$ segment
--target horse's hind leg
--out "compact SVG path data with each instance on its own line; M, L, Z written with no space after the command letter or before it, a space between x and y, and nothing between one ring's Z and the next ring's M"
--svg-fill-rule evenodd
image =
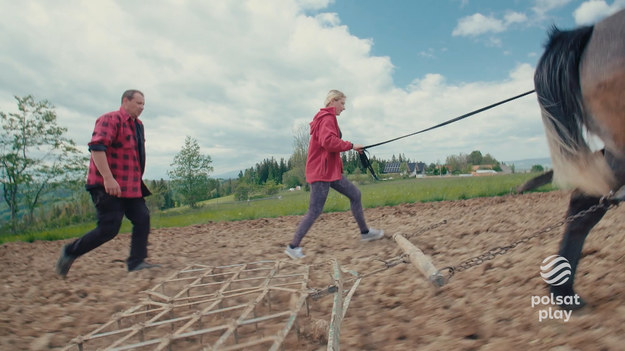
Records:
M562 299L563 303L559 306L565 309L574 310L583 307L585 303L582 299L575 299L575 292L573 288L575 275L585 240L590 231L601 219L608 210L604 208L600 208L593 212L569 222L566 226L563 238L560 245L559 255L564 257L570 262L572 273L569 280L565 284L558 286L550 286L550 290L556 297L561 296L561 297L570 296L569 298ZM567 211L567 218L575 215L599 203L600 198L586 195L576 189L571 196L569 207Z

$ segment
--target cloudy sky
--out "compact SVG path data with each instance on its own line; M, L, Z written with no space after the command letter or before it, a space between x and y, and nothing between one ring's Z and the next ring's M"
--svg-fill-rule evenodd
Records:
M144 91L147 105L141 117L146 127L148 161L145 178L166 178L171 163L188 135L199 142L202 153L212 156L215 176L239 172L269 157L288 159L293 149L293 135L313 118L329 89L340 89L348 95L346 111L338 118L345 140L367 145L420 130L473 110L533 89L532 75L548 30L553 24L564 30L591 23L625 7L625 0L574 1L570 0L441 0L437 1L319 0L156 0L152 1L122 0L13 1L0 0L4 20L0 21L0 111L16 112L15 96L34 95L37 100L48 99L55 107L60 125L68 128L68 136L86 149L97 116L119 108L122 91L132 87ZM369 150L374 155L386 158L402 153L414 161L443 162L447 156L479 150L503 161L549 157L536 100L533 94L446 127Z

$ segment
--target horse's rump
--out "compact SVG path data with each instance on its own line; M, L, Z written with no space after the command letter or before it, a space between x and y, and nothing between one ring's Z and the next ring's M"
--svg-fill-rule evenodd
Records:
M585 49L580 66L580 77L583 96L588 113L592 116L594 123L587 126L591 131L602 139L608 151L617 158L622 159L625 165L625 9L596 24L591 38Z
M593 123L588 113L583 99L580 78L580 64L584 50L593 33L594 26L588 26L569 31L561 31L553 27L544 53L537 66L534 78L535 87L541 111L554 169L554 181L561 186L579 188L586 193L596 195L606 194L614 185L614 178L604 158L592 151L585 137L589 127Z

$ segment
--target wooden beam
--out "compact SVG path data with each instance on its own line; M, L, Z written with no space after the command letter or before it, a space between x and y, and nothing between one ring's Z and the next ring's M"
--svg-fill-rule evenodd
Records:
M335 292L333 308L330 321L329 330L327 350L330 351L340 351L340 328L344 314L343 311L343 281L342 272L339 264L336 259L332 259L333 269L333 275L334 285L339 289Z
M441 287L446 283L444 278L432 263L431 258L423 253L419 248L415 246L398 232L392 236L404 253L408 255L410 261L428 280L430 282L437 287Z

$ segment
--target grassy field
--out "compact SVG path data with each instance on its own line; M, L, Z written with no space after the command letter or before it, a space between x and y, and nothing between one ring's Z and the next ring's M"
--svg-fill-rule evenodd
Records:
M382 181L357 185L362 193L363 207L368 208L384 206L392 206L405 203L457 200L481 197L501 196L512 193L516 187L537 174L517 174L475 177L432 177ZM199 208L193 209L182 207L152 214L151 221L152 228L179 227L210 222L243 220L305 214L308 206L309 193L302 191L285 191L271 198L249 201L235 201L231 196L202 202ZM94 227L95 223L89 222L83 224L13 236L0 236L0 243L14 241L56 240L80 236ZM336 192L331 190L323 212L349 211L349 200ZM130 223L125 219L121 229L122 233L130 231ZM548 185L538 189L542 191L554 191L554 186Z

